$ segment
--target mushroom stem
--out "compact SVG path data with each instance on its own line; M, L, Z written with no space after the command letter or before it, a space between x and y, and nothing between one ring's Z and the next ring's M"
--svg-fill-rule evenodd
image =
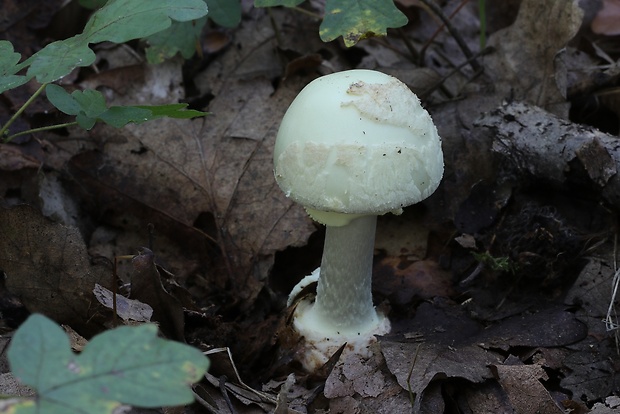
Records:
M377 320L377 314L372 302L372 266L377 215L369 215L352 220L349 224L342 226L327 226L325 242L314 310L317 317L333 328L339 333L351 333L358 334L376 326Z

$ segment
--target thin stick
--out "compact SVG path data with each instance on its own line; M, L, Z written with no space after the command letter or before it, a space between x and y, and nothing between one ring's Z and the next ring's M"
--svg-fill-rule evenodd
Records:
M14 121L18 119L25 110L44 90L48 83L43 83L35 92L20 108L7 122L0 130L0 137L4 136L4 135L10 126Z
M450 33L457 43L468 60L470 65L474 71L478 72L483 69L474 57L474 55L451 22L449 17L445 15L440 7L432 0L421 0L425 5L431 9L436 16L440 18ZM461 8L466 2L464 1L457 10Z

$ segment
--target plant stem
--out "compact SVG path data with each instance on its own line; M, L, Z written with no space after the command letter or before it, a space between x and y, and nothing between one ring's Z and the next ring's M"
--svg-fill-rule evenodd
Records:
M315 19L320 20L321 18L322 17L318 14L302 8L298 6L295 6L291 8L296 11L306 15Z
M0 130L0 137L3 137L12 123L21 116L21 115L25 110L44 90L48 83L43 83L35 92L19 109ZM7 142L11 140L9 139L4 141ZM11 138L13 137L8 137Z
M20 136L28 134L57 129L78 125L78 122L71 122L67 123L59 124L37 128L31 129L17 133L7 137L3 142L6 143L10 142L13 139Z
M320 270L316 301L314 306L317 317L327 325L336 329L338 333L357 332L363 331L377 320L377 314L373 306L371 285L372 281L372 268L376 222L375 214L354 219L346 226L327 226L324 250Z

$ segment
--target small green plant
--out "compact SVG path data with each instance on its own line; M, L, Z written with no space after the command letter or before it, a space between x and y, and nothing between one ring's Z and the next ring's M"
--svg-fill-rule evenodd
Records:
M192 28L193 40L184 34L185 41L195 44L207 14L207 4L202 0L110 0L90 17L82 33L67 39L51 43L24 61L9 41L0 40L0 93L19 87L34 79L41 84L36 91L0 129L0 137L5 143L23 134L78 125L86 129L91 129L98 120L120 128L130 122L139 123L162 117L187 118L205 116L204 112L185 109L187 104L177 104L153 106L118 106L107 108L103 94L95 90L76 91L70 94L61 87L52 83L67 75L76 68L91 65L95 60L95 54L89 45L106 41L120 44L137 38L151 43L151 57L169 57L162 50L175 54L186 50L179 38L169 37L163 40L158 35L174 26L178 32L185 33L186 29L179 29L179 25ZM44 91L52 104L65 113L76 117L76 121L58 125L52 125L32 130L11 133L10 127L33 101ZM177 49L170 52L170 44L177 42Z
M502 257L496 257L492 255L488 252L484 252L478 253L473 251L472 254L477 261L484 264L490 268L495 271L505 272L514 274L516 270L516 266L514 262L508 257L500 256Z
M122 326L94 336L79 355L72 352L67 334L55 323L43 315L33 314L21 325L12 338L7 355L13 375L22 383L31 387L37 393L31 397L9 398L0 402L0 411L18 414L42 413L49 414L111 414L124 405L129 405L149 408L154 407L184 405L193 402L193 394L189 385L202 379L209 366L209 360L199 350L184 344L159 338L156 325Z

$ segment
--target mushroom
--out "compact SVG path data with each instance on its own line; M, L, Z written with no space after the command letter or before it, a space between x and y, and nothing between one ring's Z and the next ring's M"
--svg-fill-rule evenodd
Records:
M370 357L369 345L376 340L374 336L388 333L390 329L389 319L373 307L371 287L375 232L377 216L389 213L401 214L403 207L419 202L432 194L438 186L443 174L443 158L440 138L429 114L421 106L418 98L398 79L377 71L367 70L349 70L317 78L305 87L294 100L283 117L277 136L274 151L274 172L276 181L287 197L301 204L315 221L327 226L321 266L309 276L312 280L319 279L315 301L304 299L297 303L293 320L294 329L305 339L306 351L300 360L309 371L323 364L343 343L347 343L346 351ZM300 289L293 289L290 302Z

